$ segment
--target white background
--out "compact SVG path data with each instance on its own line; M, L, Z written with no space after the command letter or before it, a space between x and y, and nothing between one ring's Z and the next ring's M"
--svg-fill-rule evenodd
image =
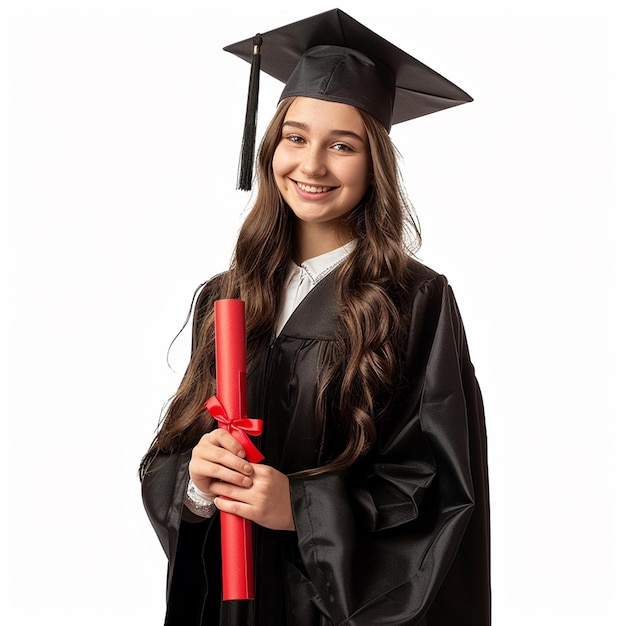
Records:
M1 427L3 624L158 625L163 619L166 561L141 505L136 468L154 433L163 404L175 389L186 364L189 336L186 330L166 360L168 345L183 324L194 287L226 266L249 195L234 190L249 66L221 50L224 45L334 7L331 3L244 2L214 3L190 0L24 1L6 3L0 15L0 182L2 278ZM621 25L609 4L558 0L505 3L494 0L383 3L346 0L338 6L470 92L475 102L395 127L391 135L403 156L403 174L423 227L422 261L447 275L458 296L487 409L492 496L494 622L495 626L626 624L619 596L624 587L623 385L621 373L624 201L619 198L623 180L623 57L617 56ZM265 128L281 91L278 83L262 79L259 128Z

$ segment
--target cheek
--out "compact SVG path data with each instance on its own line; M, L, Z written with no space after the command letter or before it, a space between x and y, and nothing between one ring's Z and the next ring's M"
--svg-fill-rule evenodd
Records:
M285 179L286 169L284 159L281 159L281 154L276 150L272 162L272 171L275 184L281 196L285 199L285 195L287 188L287 182Z
M274 154L272 162L272 168L274 175L275 179L279 182L279 178L285 176L291 169L288 158L284 150L279 147L277 147Z
M355 190L355 192L364 191L368 188L372 180L373 175L370 172L369 164L364 162L365 163L355 164L343 173L343 180L345 185L349 186Z

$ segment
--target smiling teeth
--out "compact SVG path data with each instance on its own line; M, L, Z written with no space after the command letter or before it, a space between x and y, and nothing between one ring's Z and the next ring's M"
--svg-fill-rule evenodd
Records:
M317 187L303 184L298 182L298 184L297 182L298 187L307 192L312 193L323 193L328 191L332 188L330 187Z

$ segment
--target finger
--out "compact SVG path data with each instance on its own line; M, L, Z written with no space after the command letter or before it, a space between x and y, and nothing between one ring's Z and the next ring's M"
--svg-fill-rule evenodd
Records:
M251 478L245 477L248 480L244 481L243 480L241 485L235 483L221 482L214 483L212 491L216 496L220 496L247 504L252 505L257 499L252 490L250 489L253 484Z
M213 483L213 491L217 496L215 503L218 509L244 517L269 529L295 531L288 477L270 466L253 464L254 473L252 477L252 486L247 488L225 483Z
M200 440L199 445L207 445L207 444L224 448L233 454L242 458L245 458L245 451L243 447L233 436L233 435L223 428L217 428L212 431L204 435Z
M237 460L236 467L232 467L224 463L211 461L204 459L192 459L189 465L189 474L196 486L200 487L197 481L202 481L206 484L207 479L210 481L222 481L228 484L244 487L249 487L253 484L250 475L252 472L252 468L249 463L244 462L239 468L241 460L231 455L228 460L233 458Z
M235 471L248 475L253 473L252 465L245 459L235 454L229 449L214 444L209 440L205 440L202 444L198 444L193 450L190 466L193 467L197 462L206 461L225 466Z
M218 496L214 502L218 510L223 512L232 514L252 521L256 521L255 510L248 504L240 501L228 499L229 498L223 496L221 497Z

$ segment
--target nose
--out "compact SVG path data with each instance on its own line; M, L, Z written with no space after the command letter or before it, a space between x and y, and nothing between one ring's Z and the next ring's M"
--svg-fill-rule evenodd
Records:
M301 171L306 175L310 177L319 177L324 175L327 172L323 149L310 145L303 156L300 166Z

